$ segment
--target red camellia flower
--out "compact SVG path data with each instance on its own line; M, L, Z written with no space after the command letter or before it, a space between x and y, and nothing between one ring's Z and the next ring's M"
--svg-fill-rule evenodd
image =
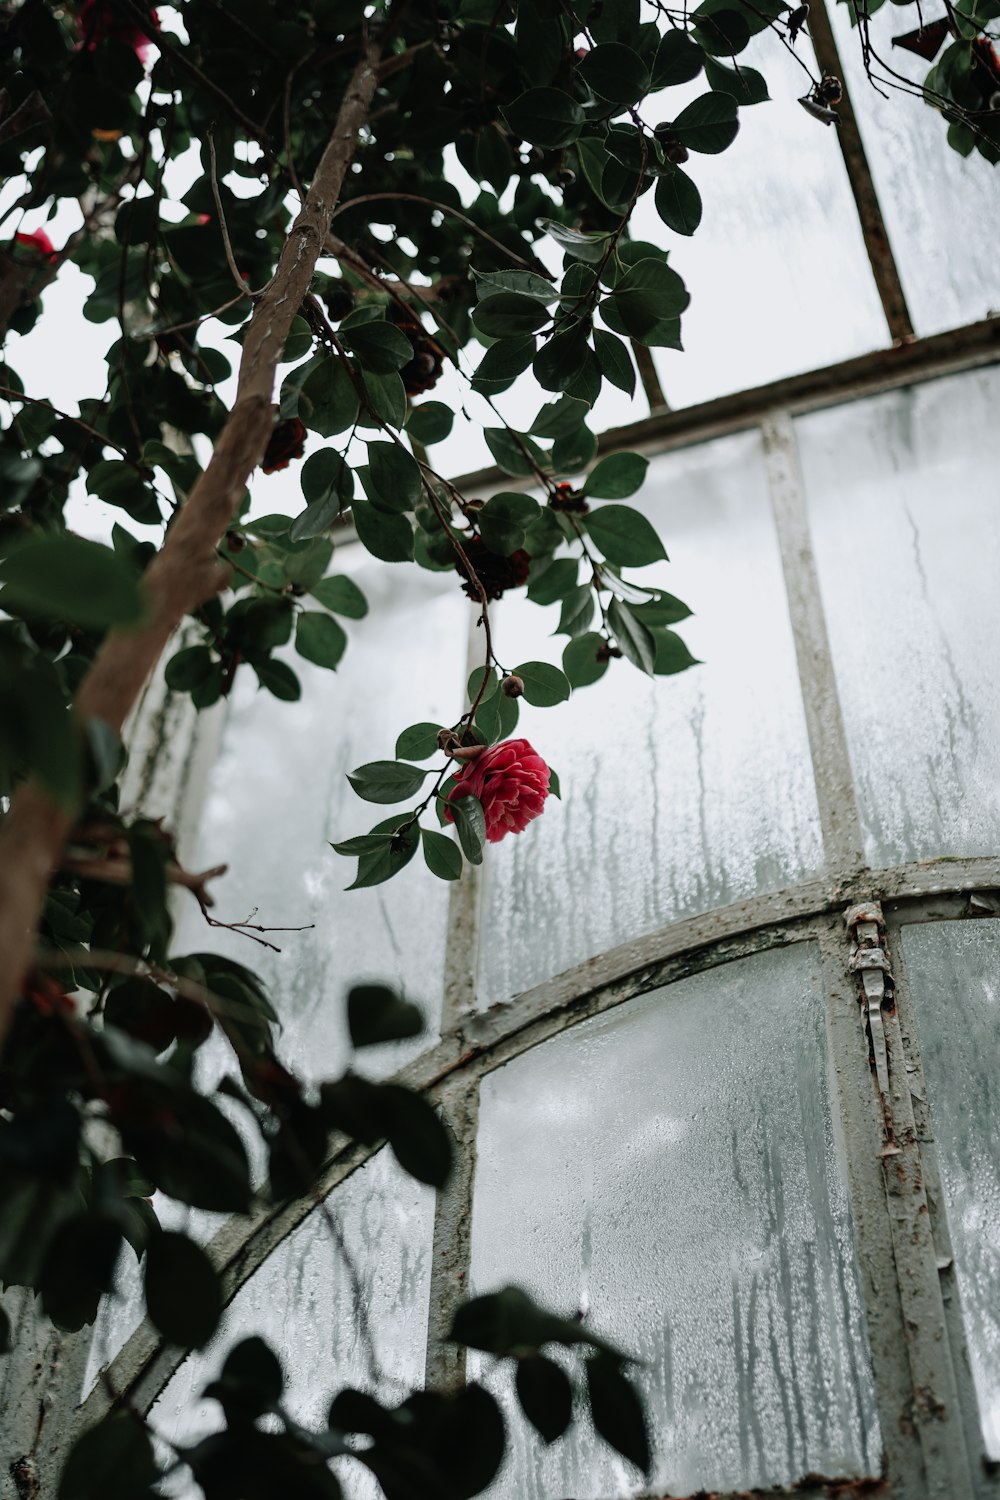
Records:
M519 833L542 812L549 789L550 772L547 765L525 739L515 739L502 742L484 751L475 759L466 763L455 786L448 795L449 802L465 796L475 796L482 805L485 817L487 837L490 842L498 842L511 832ZM452 813L447 808L444 815L448 821L455 821Z
M105 38L111 38L122 42L131 47L140 61L145 64L153 39L137 22L119 15L112 0L81 0L77 16L77 29L87 50L91 50ZM155 33L160 28L157 14L154 9L150 14L150 28Z
M16 234L15 239L17 244L28 247L38 252L47 259L53 259L57 253L50 238L44 229L39 228L31 232L20 232Z
M261 466L263 473L268 474L287 468L291 460L302 458L307 432L304 425L298 417L277 422L272 431Z

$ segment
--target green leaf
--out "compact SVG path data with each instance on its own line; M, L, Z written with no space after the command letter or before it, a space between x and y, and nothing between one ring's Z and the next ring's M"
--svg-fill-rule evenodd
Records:
M358 398L343 358L333 354L325 356L315 365L302 384L299 394L298 414L309 429L324 437L331 437L353 426L358 414Z
M639 1398L615 1359L599 1354L586 1361L589 1402L594 1426L600 1436L648 1477L651 1471L651 1456L644 1412Z
M647 602L633 606L633 612L642 622L651 628L676 624L690 617L692 612L688 606L674 596L662 590L655 590L653 596Z
M199 645L183 649L175 654L166 665L164 676L167 686L173 691L188 691L209 676L214 668L216 662L208 646Z
M368 604L364 595L352 579L344 575L338 575L325 578L315 584L309 592L316 601L334 613L350 619L356 620L364 618L368 612Z
M442 402L434 401L426 401L417 406L413 407L406 422L405 430L416 442L429 446L444 441L450 434L454 420L454 412Z
M450 837L429 829L421 828L421 836L425 861L432 873L439 878L446 880L454 880L460 878L463 866L460 849Z
M394 991L383 985L360 985L350 989L347 998L347 1011L349 1031L353 1047L358 1048L405 1039L421 1034L424 1028L422 1015L418 1007L405 1000Z
M692 18L696 24L692 35L709 55L735 56L745 48L750 38L750 27L744 14L735 9L713 7L711 11L699 10Z
M134 566L110 548L65 533L38 535L12 546L0 562L0 609L16 615L51 617L72 625L94 629L137 624L144 612L143 593Z
M599 680L608 669L607 643L598 632L589 632L569 642L563 652L563 670L573 689L589 685Z
M474 669L469 677L467 687L468 700L470 704L476 700L485 673L487 677L487 681L482 701L487 702L497 690L499 680L495 668L482 666Z
M700 663L693 657L686 644L675 632L667 629L653 629L652 633L655 642L656 652L654 669L655 675L671 675Z
M298 361L311 351L314 337L308 322L300 316L296 316L293 320L282 354L280 363L293 363Z
M510 736L516 727L519 716L519 700L510 698L501 693L496 693L481 705L475 716L475 725L487 744L493 744Z
M557 221L543 218L538 220L539 228L550 235L566 253L578 260L596 264L604 260L610 237L609 232L596 232L590 233L576 230Z
M539 505L532 497L513 492L500 492L489 500L476 517L482 539L491 550L501 555L507 556L524 546L527 529L539 514Z
M583 634L588 630L595 612L595 603L592 589L589 582L580 585L569 593L563 601L560 619L555 633L577 636Z
M284 1377L280 1362L265 1341L258 1336L250 1336L236 1344L227 1355L219 1379L214 1381L206 1388L204 1395L218 1400L223 1406L228 1420L254 1419L273 1408L280 1400L284 1387Z
M302 466L300 483L308 507L291 522L288 532L291 541L295 542L315 537L330 528L354 498L354 474L339 453L332 449L324 448L310 455Z
M58 1500L143 1500L159 1476L150 1438L143 1424L129 1413L116 1412L84 1431L73 1445L59 1479Z
M549 707L569 699L571 690L570 685L564 673L559 669L545 662L528 661L515 668L513 673L524 681L524 698L530 704L537 707Z
M367 763L348 775L348 779L352 787L359 796L370 802L387 804L401 801L418 792L428 772L402 761L376 761Z
M652 71L652 87L657 90L690 81L701 71L704 55L700 47L684 30L667 30L660 41Z
M565 436L557 438L553 445L551 453L551 461L554 472L561 474L577 474L584 470L597 454L597 437L585 426L580 426L576 431Z
M462 850L471 864L480 864L486 836L485 819L481 803L474 796L466 795L452 800L449 805L453 814Z
M584 485L584 494L597 499L622 499L633 495L642 486L650 460L636 453L615 453L601 460L589 474Z
M542 449L527 435L513 432L505 428L485 428L483 434L494 460L505 473L517 476L529 476L535 473L535 467L545 467L546 456Z
M414 458L405 448L397 444L384 442L369 442L368 447L369 466L366 487L370 499L381 508L395 512L413 510L422 494L420 471Z
M699 225L702 215L702 201L695 183L678 166L670 165L659 178L655 192L655 205L657 213L666 226L683 235L692 235Z
M352 510L358 537L368 552L385 562L401 562L413 560L413 526L407 516L378 509L369 502L355 499Z
M217 1271L202 1248L185 1235L167 1231L154 1236L147 1248L144 1285L147 1315L168 1342L186 1349L204 1347L217 1329L222 1309L222 1289Z
M608 624L624 656L642 671L650 675L655 672L656 644L651 631L634 615L629 607L616 598L611 601L608 610Z
M710 92L701 96L686 107L672 124L671 135L690 149L703 154L718 154L727 148L736 137L739 128L736 100L728 93Z
M555 402L543 406L529 429L533 435L545 438L554 438L563 437L575 432L585 420L590 410L589 404L572 396L564 395Z
M706 80L713 91L731 94L739 106L748 106L767 101L770 97L765 78L756 70L741 63L738 69L725 66L708 57L705 64Z
M595 351L603 375L615 386L624 391L630 396L634 396L636 385L636 374L630 351L625 343L613 334L601 329L595 329L593 335Z
M524 1357L536 1354L545 1344L555 1343L568 1347L588 1345L618 1359L623 1356L577 1321L563 1318L546 1310L521 1288L509 1285L496 1292L476 1297L460 1305L456 1312L448 1341L500 1356Z
M561 558L554 561L544 570L533 576L527 591L527 597L534 603L541 605L551 604L562 599L576 586L579 572L579 561L575 558Z
M607 42L590 49L578 68L578 73L594 93L613 103L634 104L647 92L650 81L649 71L639 55L630 47L618 42Z
M373 320L351 326L342 323L339 334L340 339L359 359L366 369L377 374L385 374L402 369L413 357L413 347L401 330L385 320Z
M500 340L489 348L480 362L471 383L474 391L483 394L496 394L508 388L521 373L531 364L535 354L535 340L533 335L523 335L518 337Z
M503 110L504 116L515 135L535 145L554 150L567 146L577 139L584 121L584 114L580 105L569 95L553 88L534 88L522 94Z
M421 722L410 727L402 732L397 739L395 749L395 758L406 760L422 760L432 758L438 751L438 735L442 726L428 722Z
M407 396L402 380L397 372L391 372L381 375L369 370L362 370L361 375L366 395L379 420L396 429L401 429L406 419L407 405ZM362 426L378 425L363 408L358 418Z
M295 673L286 663L274 659L252 662L253 669L261 686L269 691L281 701L298 701L301 696L301 685Z
M533 272L521 271L498 271L482 272L472 269L477 286L477 293L482 287L481 295L485 296L499 290L515 292L534 298L543 303L549 303L556 299L557 291L550 281Z
M386 1136L400 1166L415 1179L437 1188L444 1187L450 1174L452 1157L451 1138L434 1109L424 1097L400 1085L384 1084L379 1086L379 1104L383 1113Z
M568 1428L572 1418L572 1387L564 1369L543 1355L533 1355L518 1361L515 1379L517 1394L524 1414L547 1444L562 1436Z
M676 317L687 307L690 299L684 284L679 275L663 262L648 257L633 264L616 283L612 293L601 306L602 316L608 304L614 310L629 336L648 343L659 325Z
M398 813L376 826L369 838L380 837L380 843L366 852L360 852L356 879L346 889L351 890L372 887L394 877L413 857L419 842L419 830L416 824L412 824L403 832L395 831L408 821L406 814Z
M487 296L479 302L472 315L472 321L477 330L488 337L497 338L510 338L535 332L550 321L550 315L545 305L533 298L514 292L500 291Z
M341 626L330 615L312 611L299 613L294 647L300 656L322 667L335 669L339 663L347 646L347 637Z
M647 518L633 508L624 505L608 504L591 511L585 521L587 531L610 562L623 566L640 567L668 558L657 532Z

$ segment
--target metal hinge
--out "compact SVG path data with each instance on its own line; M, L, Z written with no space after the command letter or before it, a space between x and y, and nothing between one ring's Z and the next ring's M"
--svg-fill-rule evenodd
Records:
M849 967L861 980L861 998L866 1029L874 1062L875 1078L885 1121L888 1143L887 1152L894 1152L890 1099L889 1060L882 1011L883 1004L891 994L892 978L891 963L884 944L885 924L880 904L875 900L852 905L845 914L845 922L852 939L852 945Z

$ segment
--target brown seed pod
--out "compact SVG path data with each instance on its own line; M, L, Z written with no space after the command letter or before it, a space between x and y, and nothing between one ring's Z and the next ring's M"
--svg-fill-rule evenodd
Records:
M524 693L524 684L522 679L518 676L514 674L510 674L501 681L500 690L507 698L514 699L521 697Z

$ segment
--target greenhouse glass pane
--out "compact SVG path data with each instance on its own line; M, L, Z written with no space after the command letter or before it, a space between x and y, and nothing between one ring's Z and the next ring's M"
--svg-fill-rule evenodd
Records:
M995 1291L1000 1280L1000 928L994 923L940 923L904 927L903 948L919 1032L921 1056L928 1088L965 1328L987 1456L1000 1461L1000 1309Z
M996 192L995 169L977 151L964 160L947 143L947 126L940 114L918 98L883 84L877 93L865 74L858 31L851 29L849 6L830 4L837 41L889 237L917 334L926 335L986 317L1000 308L1000 195ZM927 74L928 63L891 43L891 37L914 30L920 23L917 9L886 4L871 20L870 33L874 48L893 70L918 85ZM885 69L875 65L884 79Z
M757 435L750 432L654 459L636 503L662 535L672 563L643 569L638 578L677 593L696 613L678 629L701 664L675 676L648 679L625 661L614 661L604 678L552 710L522 706L518 729L560 775L562 800L549 799L541 819L488 851L480 1000L486 1006L671 920L798 881L820 866L821 846L809 751L781 570ZM559 610L513 601L496 611L499 659L512 666L541 656L558 663L566 638L545 639L557 623Z
M394 984L423 1006L431 1030L438 1024L449 890L416 859L401 878L386 886L345 893L357 864L332 852L330 842L368 831L391 812L357 798L345 776L361 763L393 757L397 733L415 721L451 722L457 713L464 682L468 608L456 588L444 589L439 578L415 567L390 567L344 550L345 564L370 601L368 617L346 623L350 644L336 673L312 666L296 655L287 658L303 681L301 701L277 705L248 670L239 674L222 746L210 776L195 854L196 868L227 862L230 873L212 886L219 904L214 914L232 922L248 915L265 926L309 929L270 934L280 954L257 946L240 934L207 928L191 902L174 944L177 952L201 949L227 953L259 971L272 988L282 1021L281 1058L306 1079L326 1078L343 1068L349 1056L344 1001L348 986L366 977ZM414 1049L413 1044L379 1053L382 1070L393 1071Z
M739 61L758 68L767 79L772 100L740 110L740 132L734 144L720 155L692 155L685 168L702 193L704 219L692 239L674 234L656 216L652 191L640 199L632 223L632 235L669 248L671 265L683 276L693 300L682 318L683 353L659 348L654 356L668 402L678 408L858 355L889 342L885 323L836 135L809 118L797 101L808 85L807 74L768 32L742 53ZM671 88L659 105L668 118L706 90L704 77L685 87ZM798 44L813 67L806 38Z
M561 1313L584 1312L594 1329L644 1363L636 1369L655 1439L655 1468L649 1492L685 1493L789 1484L811 1471L845 1477L879 1473L881 1451L849 1210L831 1115L818 952L805 944L746 958L659 989L548 1041L484 1079L472 1232L472 1279L478 1293L516 1282ZM511 1413L512 1452L498 1494L520 1500L628 1496L648 1487L582 1423L549 1450ZM509 1383L488 1374L512 1409Z
M989 853L1000 847L1000 679L989 644L1000 633L1000 518L992 437L1000 395L1000 370L967 373L806 417L796 422L818 569L869 859L876 866L943 855Z
M286 1381L284 1404L297 1422L324 1428L332 1395L347 1386L371 1392L388 1401L399 1400L423 1383L434 1203L434 1192L405 1175L384 1150L326 1201L333 1226L316 1210L269 1258L238 1293L212 1343L186 1360L150 1411L154 1429L170 1442L191 1443L222 1425L221 1412L214 1400L201 1401L201 1389L217 1375L227 1351L241 1339L255 1334L266 1338L282 1360ZM351 1462L342 1468L352 1499L381 1493L359 1467ZM188 1483L181 1479L170 1488L171 1495L201 1495L184 1470Z

